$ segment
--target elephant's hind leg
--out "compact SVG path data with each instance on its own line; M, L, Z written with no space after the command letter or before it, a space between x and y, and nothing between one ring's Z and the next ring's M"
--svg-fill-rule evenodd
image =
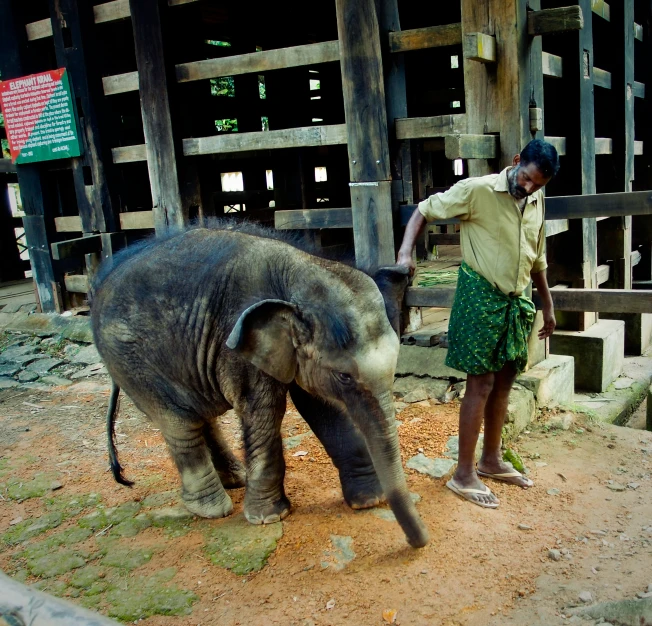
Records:
M217 426L212 422L207 422L204 426L204 437L211 454L213 464L217 471L223 486L227 489L232 489L244 487L246 483L246 471L243 465L232 452L229 446L224 439Z
M204 434L205 423L199 416L189 415L185 412L176 413L168 408L164 410L156 421L161 430L180 475L182 484L182 500L189 511L201 517L212 518L226 517L233 511L232 500L226 492L214 465L211 453Z
M290 395L295 406L322 444L339 472L344 499L352 509L361 509L374 507L384 500L383 491L377 476L364 439L348 416L293 383L290 388Z

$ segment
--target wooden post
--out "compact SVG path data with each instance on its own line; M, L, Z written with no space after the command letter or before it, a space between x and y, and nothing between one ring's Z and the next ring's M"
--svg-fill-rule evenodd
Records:
M165 63L160 10L168 10L167 3L159 5L159 0L129 0L130 7L139 80L139 88L149 174L156 231L161 234L169 228L182 227L187 219L182 202L177 167L177 154L182 158L182 151L176 149L173 133L168 92L168 74Z
M17 174L24 210L26 215L23 219L33 276L43 312L55 312L55 302L52 286L55 276L48 244L48 231L53 230L44 202L40 169L39 164L25 164L17 167ZM0 4L0 70L3 80L19 77L31 73L32 67L28 59L25 22L21 17L18 0L3 0Z
M362 269L368 270L395 263L391 203L391 175L385 97L378 16L375 2L371 0L336 0L337 19L347 135L356 263Z

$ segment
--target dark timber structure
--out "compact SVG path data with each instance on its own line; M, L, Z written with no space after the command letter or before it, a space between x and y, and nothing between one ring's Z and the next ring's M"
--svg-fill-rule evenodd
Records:
M364 270L393 262L404 225L418 201L464 178L501 170L531 138L547 138L562 155L562 173L546 188L549 277L564 328L582 331L594 324L600 314L623 318L652 312L652 128L649 88L652 83L652 10L648 0L580 0L573 5L552 0L467 0L423 3L417 0L335 0L329 3L236 3L219 0L116 0L95 5L89 0L0 0L0 72L3 80L62 67L69 72L84 151L81 157L17 166L0 159L0 281L22 278L27 267L15 247L14 227L25 226L34 278L43 312L80 305L99 261L119 248L150 233L215 216L254 220L285 229L298 229L333 257L352 251ZM450 290L412 288L406 297L408 306L450 306ZM432 226L424 243L446 245L460 242L455 223ZM26 217L13 218L7 200L6 185L18 181Z

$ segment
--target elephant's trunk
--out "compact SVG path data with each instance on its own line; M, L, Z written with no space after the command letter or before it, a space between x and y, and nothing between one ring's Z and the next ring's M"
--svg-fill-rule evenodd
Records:
M418 513L409 493L401 461L395 415L395 409L391 393L387 392L373 399L367 409L360 412L355 420L362 433L367 444L374 467L386 497L397 520L404 532L410 545L416 549L425 546L429 539L428 532Z

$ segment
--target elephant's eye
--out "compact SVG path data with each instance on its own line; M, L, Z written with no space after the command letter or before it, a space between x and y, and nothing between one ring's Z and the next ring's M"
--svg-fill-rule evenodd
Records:
M342 372L338 372L334 371L333 374L339 382L345 385L351 384L353 380L352 376L350 374Z

